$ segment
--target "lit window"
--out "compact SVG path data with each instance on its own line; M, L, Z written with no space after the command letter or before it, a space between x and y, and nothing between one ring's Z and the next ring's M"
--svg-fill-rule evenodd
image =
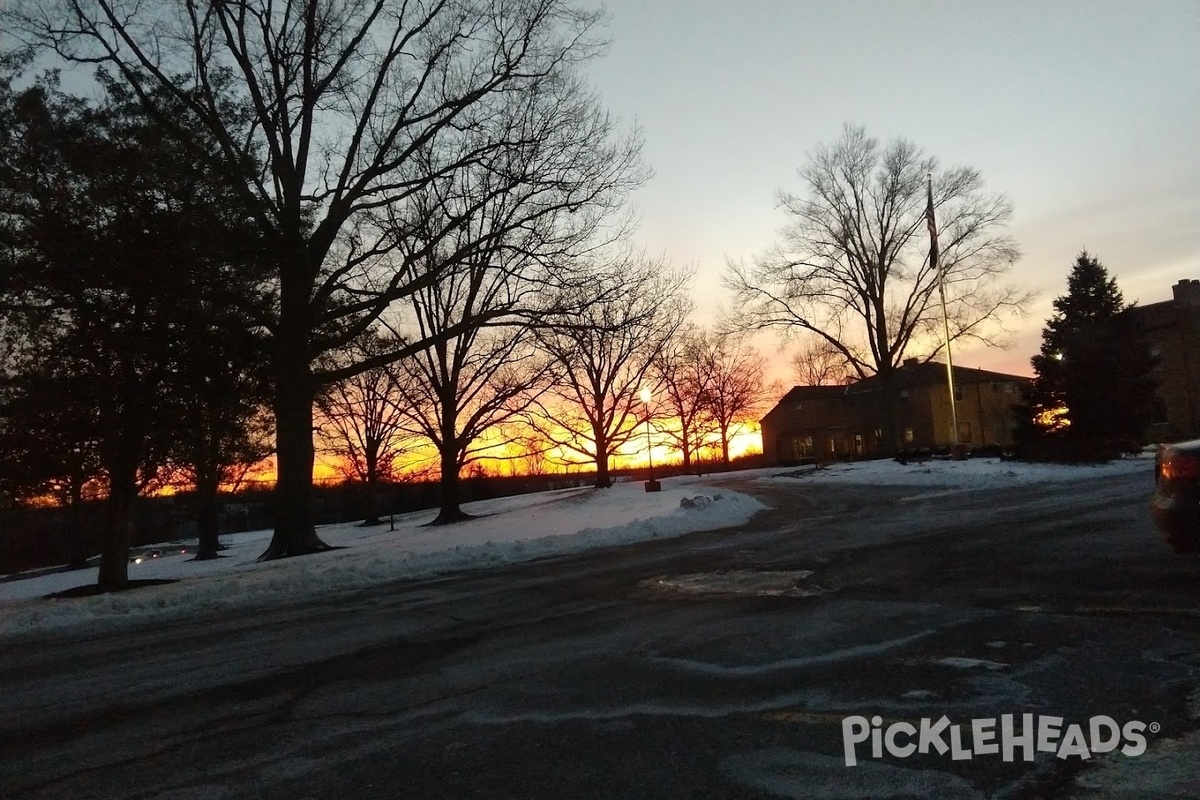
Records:
M910 427L904 429L904 441L906 444L910 444L914 442L914 430Z

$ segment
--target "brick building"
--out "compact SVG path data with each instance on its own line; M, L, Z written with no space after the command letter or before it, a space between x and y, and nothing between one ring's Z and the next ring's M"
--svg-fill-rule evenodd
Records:
M908 359L895 373L896 398L895 411L896 447L885 447L883 439L885 404L877 377L842 386L797 386L790 390L761 420L763 451L767 462L780 464L876 457L892 453L897 449L947 448L953 441L950 403L944 363ZM958 413L960 442L972 447L984 445L1011 446L1015 418L1012 407L1021 400L1020 386L1029 378L967 367L955 367L955 406Z
M1200 437L1200 280L1184 279L1173 285L1173 299L1132 308L1132 312L1140 318L1152 351L1158 361L1155 371L1158 385L1148 440L1154 442L1177 441Z
M872 426L863 420L870 415L864 413L862 398L849 395L847 386L794 386L760 421L764 456L767 462L783 464L861 456L867 452L866 434Z

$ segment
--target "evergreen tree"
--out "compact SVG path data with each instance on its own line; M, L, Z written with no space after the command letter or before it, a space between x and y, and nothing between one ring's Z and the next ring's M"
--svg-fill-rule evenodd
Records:
M1054 301L1055 313L1044 326L1040 353L1031 359L1036 376L1019 411L1018 441L1051 457L1071 460L1109 458L1139 446L1147 426L1154 393L1153 360L1137 317L1130 312L1115 279L1097 259L1083 250L1076 259L1068 280L1068 292Z
M18 457L0 460L37 467L17 476L28 493L63 487L75 507L82 484L99 476L107 504L98 583L103 591L125 588L136 499L159 482L170 465L187 467L197 487L201 555L216 555L216 490L228 466L256 457L250 421L269 393L259 376L268 358L262 320L268 312L260 234L248 224L237 194L205 169L204 150L212 145L199 134L184 140L145 115L140 103L112 82L103 82L108 92L97 105L63 94L50 75L23 92L0 91L0 216L0 317L5 391L0 399L0 445Z

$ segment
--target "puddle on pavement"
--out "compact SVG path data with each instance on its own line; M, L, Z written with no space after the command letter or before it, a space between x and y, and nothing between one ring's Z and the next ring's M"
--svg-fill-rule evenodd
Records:
M826 590L813 584L802 585L803 581L813 575L812 570L774 571L735 570L720 572L698 573L667 577L646 582L655 588L687 594L724 594L781 597L809 597L824 594Z

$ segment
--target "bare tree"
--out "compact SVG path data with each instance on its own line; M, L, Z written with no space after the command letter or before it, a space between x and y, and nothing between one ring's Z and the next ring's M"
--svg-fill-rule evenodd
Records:
M702 352L701 362L707 381L704 396L704 406L718 431L722 464L726 466L730 464L729 447L730 440L743 424L755 419L762 403L770 396L771 388L764 383L764 359L757 351L748 345L740 335L726 334L708 339Z
M237 410L236 418L230 411L233 405L229 395L219 398L204 392L196 396L195 405L201 417L193 421L194 428L182 453L183 459L177 466L179 475L196 493L197 548L194 561L219 558L219 522L220 516L219 493L223 487L228 491L242 482L249 470L266 459L272 452L271 441L274 422L264 408Z
M937 303L938 275L929 263L926 233L926 176L932 174L933 199L940 232L940 263L944 270L952 339L996 344L1005 315L1022 312L1030 295L1001 282L1020 253L1006 230L1013 210L1006 196L986 191L979 172L967 167L945 168L906 139L897 139L882 147L860 127L846 125L839 141L819 147L798 174L808 189L803 196L780 192L779 202L790 219L776 245L750 263L729 260L724 283L733 290L738 311L729 322L741 330L775 329L787 335L808 331L821 338L842 355L856 377L878 376L890 397L893 372L911 348L922 348L927 359L939 353L941 317ZM895 446L895 424L888 414L886 442Z
M407 412L407 428L431 442L439 453L440 510L432 525L451 523L471 518L460 507L459 476L464 468L517 442L504 435L504 424L526 411L546 387L551 365L546 357L532 348L527 331L514 328L501 331L482 329L469 331L401 363L400 367L407 374L415 401ZM437 315L445 307L428 306L418 309L423 323L432 327L447 321ZM499 437L481 441L487 432L499 433Z
M684 469L689 471L694 457L714 431L711 415L707 413L706 398L711 377L704 364L706 334L692 326L683 330L660 350L653 360L654 375L662 400L662 407L669 410L671 419L677 424L660 425L662 435L681 453Z
M4 13L5 28L27 42L52 49L66 59L104 64L166 122L207 129L218 143L210 161L245 197L277 261L274 278L278 298L272 323L278 466L275 533L264 559L326 550L311 524L313 398L320 386L422 351L430 342L402 341L396 351L327 371L313 369L315 361L365 332L388 306L440 276L412 273L410 258L395 251L410 225L422 220L412 197L467 164L484 162L520 142L478 136L513 96L571 79L580 62L598 53L604 44L595 37L603 12L576 8L567 0L465 0L453 4L437 0L315 0L300 4L249 0L148 3L132 0L17 0ZM159 88L173 96L169 107L155 101Z
M801 337L791 359L794 378L797 384L810 386L833 385L841 385L847 382L852 375L844 355L826 339L809 334Z
M515 442L516 448L521 454L519 458L526 475L539 476L546 474L547 470L547 446L543 438L535 434L531 435L519 436Z
M380 525L379 493L381 484L394 482L399 474L398 461L416 445L404 427L412 396L409 388L395 370L379 365L327 386L316 398L318 434L325 444L325 450L338 459L337 466L345 477L363 483L367 493L367 512L362 525ZM388 339L373 331L359 337L341 357L348 361L359 361L390 350L393 345Z
M561 370L561 377L538 405L538 413L531 421L552 446L595 462L597 488L610 487L609 461L636 433L645 416L638 392L645 387L656 393L657 386L648 386L654 377L651 367L655 357L682 326L689 308L682 291L690 275L666 270L660 263L644 261L614 264L590 291L600 297L579 315L559 320L559 327L540 332L541 345Z
M504 435L510 421L527 410L549 383L554 361L532 345L534 330L551 320L574 316L590 299L588 290L594 277L588 254L624 236L627 222L619 213L626 191L642 179L636 140L616 140L611 122L579 82L562 82L525 93L504 108L499 132L486 134L519 142L485 164L469 165L427 188L420 197L431 232L430 243L414 242L424 256L413 260L417 270L440 276L415 291L395 327L406 339L435 343L400 364L420 401L409 410L414 431L430 440L439 452L441 503L435 525L469 518L460 508L459 473L469 464L502 455L512 443ZM439 233L450 220L458 222L448 234ZM458 263L453 270L444 270L444 262Z

